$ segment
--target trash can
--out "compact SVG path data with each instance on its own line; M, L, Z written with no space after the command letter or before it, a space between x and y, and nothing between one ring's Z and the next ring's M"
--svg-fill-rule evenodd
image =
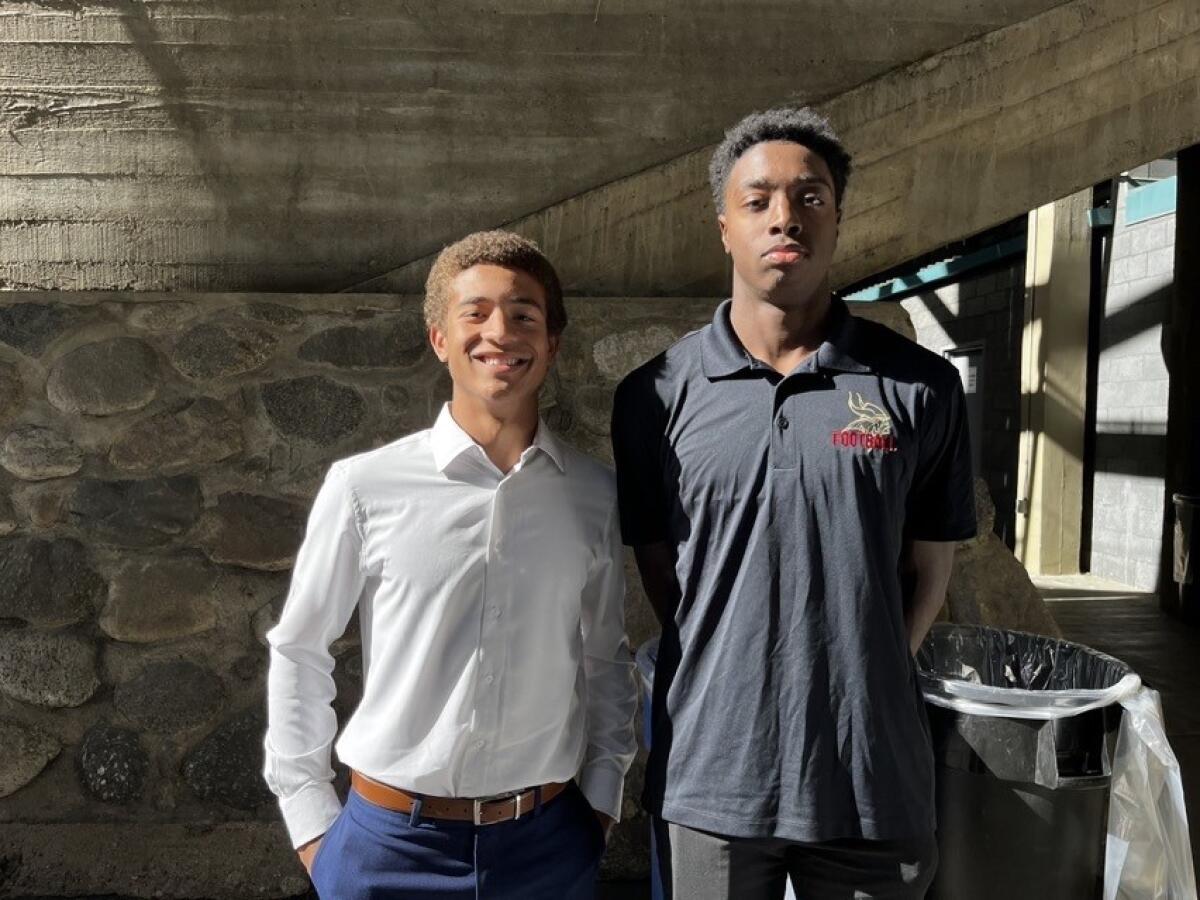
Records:
M1189 622L1200 623L1200 496L1176 493L1173 497L1174 513L1173 582L1176 586L1176 591L1163 596L1165 610Z
M1133 671L1119 660L1081 645L1042 636L982 627L936 624L918 653L918 667L930 722L935 761L937 822L940 862L929 900L1011 900L1015 897L1090 900L1102 897L1113 755L1122 709L1118 701L1103 702Z

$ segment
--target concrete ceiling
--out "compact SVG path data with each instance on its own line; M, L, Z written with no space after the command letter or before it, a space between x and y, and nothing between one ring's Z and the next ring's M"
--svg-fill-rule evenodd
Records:
M1149 160L1200 142L1200 4L1193 0L1077 0L888 73L821 103L856 157L834 270L834 285L849 284L996 225ZM712 148L702 148L643 172L587 192L508 225L542 242L572 292L591 296L722 295L730 279L718 240L705 168ZM430 261L427 257L356 286L355 290L419 293Z
M708 145L742 113L780 101L824 101L894 69L1047 10L1061 0L805 0L801 2L689 0L460 0L454 4L369 0L0 0L0 288L51 289L329 290L360 282L418 259L466 231L511 221Z

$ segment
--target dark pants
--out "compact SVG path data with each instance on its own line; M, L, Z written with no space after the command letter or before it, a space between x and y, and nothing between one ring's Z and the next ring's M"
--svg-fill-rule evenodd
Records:
M877 841L850 839L819 843L803 843L771 838L728 838L656 820L656 842L666 895L677 900L783 900L787 879L791 880L797 900L922 900L932 880L937 864L937 846L933 835L908 841Z
M556 798L517 820L482 826L461 822L427 819L378 807L352 791L341 815L325 835L312 866L312 878L321 900L362 900L366 898L482 900L592 900L600 858L604 849L603 831L586 799L573 783Z

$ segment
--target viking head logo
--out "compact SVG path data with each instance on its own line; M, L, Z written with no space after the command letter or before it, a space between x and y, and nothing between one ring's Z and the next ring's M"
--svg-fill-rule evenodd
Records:
M877 405L864 399L861 393L850 391L848 399L848 407L856 418L847 425L845 430L874 435L891 435L892 425L890 417L884 409Z

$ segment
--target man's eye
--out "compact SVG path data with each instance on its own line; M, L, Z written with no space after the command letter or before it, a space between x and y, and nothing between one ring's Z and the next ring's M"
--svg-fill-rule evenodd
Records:
M812 206L820 206L824 204L824 199L818 194L807 194L804 198L805 205Z
M760 198L749 199L745 204L746 208L754 210L760 210L766 208L767 204L766 201Z

